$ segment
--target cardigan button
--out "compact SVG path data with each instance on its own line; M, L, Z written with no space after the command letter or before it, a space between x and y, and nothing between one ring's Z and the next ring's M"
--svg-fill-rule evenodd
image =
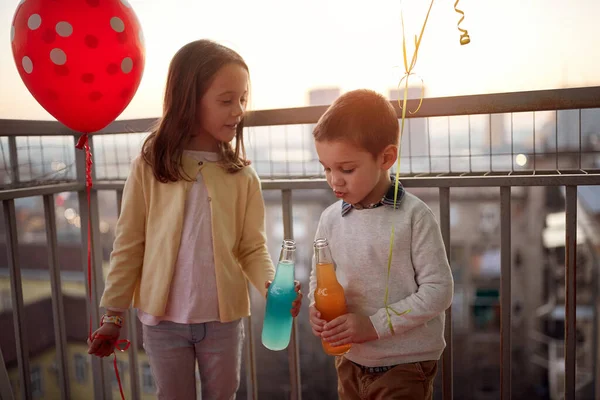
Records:
M202 166L203 164L202 160L201 162L200 160L198 163L199 166Z
M208 201L211 202L212 201L211 197L208 197Z

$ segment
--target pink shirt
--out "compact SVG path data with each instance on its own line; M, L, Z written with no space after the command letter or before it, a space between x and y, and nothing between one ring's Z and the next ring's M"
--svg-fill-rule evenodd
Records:
M181 241L170 289L165 315L161 317L156 317L138 310L138 315L141 322L146 325L155 325L164 320L185 324L219 321L219 314L213 246L210 200L208 191L200 173L188 193L186 199ZM218 153L185 150L187 155L201 162L218 162Z

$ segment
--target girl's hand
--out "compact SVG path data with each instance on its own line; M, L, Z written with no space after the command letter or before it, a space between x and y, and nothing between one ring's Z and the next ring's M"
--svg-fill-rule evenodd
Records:
M292 302L292 308L290 312L291 312L292 317L297 317L300 311L303 295L301 291L301 284L299 281L295 280L295 290L297 294L297 295L296 299ZM267 290L272 282L273 281L266 281L265 283L265 287Z
M112 323L105 323L92 334L93 341L88 338L87 342L89 347L88 354L92 354L101 357L106 357L114 353L115 347L115 343L118 339L120 334L120 327Z
M302 302L303 295L301 291L301 284L299 281L295 280L295 290L297 294L296 298L292 304L292 308L291 313L294 318L297 317L300 311Z

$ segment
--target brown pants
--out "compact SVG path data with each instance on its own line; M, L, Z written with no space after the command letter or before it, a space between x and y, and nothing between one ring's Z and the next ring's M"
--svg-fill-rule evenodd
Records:
M395 399L410 400L414 399L423 400L431 400L433 396L433 383L437 370L437 361L428 361L399 365L384 373L366 373L358 366L342 356L338 356L335 361L338 377L338 390L339 398L343 400L384 400Z

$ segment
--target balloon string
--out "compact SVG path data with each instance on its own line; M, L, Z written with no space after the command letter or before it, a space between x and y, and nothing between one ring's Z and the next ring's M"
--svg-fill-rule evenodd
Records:
M85 151L86 162L85 177L85 183L87 195L88 216L87 221L87 273L89 304L92 305L92 256L91 214L91 190L93 185L92 176L92 167L93 163L88 134L83 134L79 139L76 145L76 149L81 149ZM89 320L89 331L88 336L90 340L99 339L109 340L113 346L122 352L126 351L130 346L130 342L125 339L119 340L102 335L93 336L92 329L92 316L90 311ZM113 364L122 400L125 400L122 384L118 368L116 354L113 350L114 359ZM119 347L123 344L125 344L124 348Z

